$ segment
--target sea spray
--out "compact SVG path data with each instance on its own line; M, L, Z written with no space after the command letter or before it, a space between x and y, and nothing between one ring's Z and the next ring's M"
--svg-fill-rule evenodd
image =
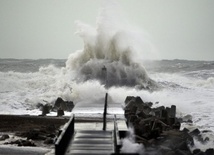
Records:
M136 143L135 138L134 128L131 126L127 129L129 129L127 133L127 136L123 139L122 140L122 146L120 150L120 153L129 154L133 154L135 153L141 155L158 155L161 153L159 152L155 148L149 147L145 148L143 144L141 143Z
M122 141L122 146L120 152L123 153L137 153L141 155L143 155L143 154L145 150L144 146L142 145L144 144L141 144L135 143L135 140L134 129L130 127L127 134L126 139L125 137Z
M157 84L152 80L150 79L143 66L142 63L136 62L134 58L137 57L137 52L145 50L145 48L138 44L145 44L146 40L144 43L145 37L141 42L140 39L139 34L126 25L122 25L126 22L120 22L120 18L116 14L112 14L112 10L116 9L115 6L112 8L107 7L102 9L100 14L97 19L97 23L96 28L90 26L81 22L80 21L76 22L78 30L77 33L83 40L84 44L84 48L73 53L71 53L66 63L66 67L68 70L72 70L76 72L75 80L78 82L83 82L89 80L98 80L107 87L116 86L125 86L141 88L148 89L153 89L157 88ZM104 67L106 69L106 73L102 72ZM103 74L107 74L104 78ZM142 48L137 49L137 47L142 47Z

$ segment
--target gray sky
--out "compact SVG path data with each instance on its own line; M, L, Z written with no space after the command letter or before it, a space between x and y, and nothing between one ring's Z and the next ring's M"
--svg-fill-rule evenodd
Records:
M33 59L44 58L61 58L66 59L70 53L83 48L82 40L75 34L76 28L74 21L79 20L91 25L95 25L97 16L103 0L0 0L0 58L29 58ZM181 59L204 60L214 60L214 0L119 0L119 2L131 22L149 33L152 39L152 42L158 51L161 59Z

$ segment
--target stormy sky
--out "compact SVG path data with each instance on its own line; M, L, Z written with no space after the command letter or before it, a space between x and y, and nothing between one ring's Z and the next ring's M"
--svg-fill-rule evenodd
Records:
M96 20L99 10L103 5L103 0L0 0L0 58L17 58L22 59L26 58L30 59L49 58L67 59L70 53L83 48L83 44L81 38L75 34L76 30L75 21L79 20L94 26L96 25ZM178 59L201 60L214 60L214 0L127 0L118 0L118 2L125 13L129 21L149 34L152 43L158 54L158 59Z

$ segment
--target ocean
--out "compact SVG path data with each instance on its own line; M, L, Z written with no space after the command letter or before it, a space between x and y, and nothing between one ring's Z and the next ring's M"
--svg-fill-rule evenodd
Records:
M38 103L46 104L47 103L54 104L57 97L61 97L65 100L72 100L76 105L81 104L88 104L94 105L95 103L103 105L103 99L105 92L108 92L112 103L121 106L123 106L126 96L140 96L145 101L150 101L154 103L154 106L158 106L162 105L166 106L177 105L177 117L183 117L187 115L192 115L193 125L201 130L210 130L212 134L214 131L214 112L213 114L214 108L214 61L199 61L177 60L147 60L142 63L149 77L157 83L160 88L153 91L134 87L118 86L114 86L107 88L97 80L79 81L75 81L74 75L70 74L73 72L66 73L66 60L49 59L33 60L9 59L0 59L0 114L23 114L38 115L42 113L37 107ZM91 106L91 111L96 112L96 107ZM87 112L91 112L89 108ZM68 116L71 113L67 113Z

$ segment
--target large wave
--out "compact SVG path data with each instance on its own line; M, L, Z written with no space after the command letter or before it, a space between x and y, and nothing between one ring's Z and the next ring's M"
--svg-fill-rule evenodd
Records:
M121 20L119 13L114 10L117 10L114 5L110 5L102 9L97 19L96 28L78 21L76 23L78 29L77 33L83 40L84 44L84 48L73 53L71 53L66 63L66 68L69 70L75 71L76 75L75 81L76 80L80 82L90 80L99 80L103 85L104 83L107 87L116 86L127 86L148 89L153 89L157 87L157 84L151 79L150 79L143 66L142 63L136 61L137 53L147 49L148 47L147 41L142 34L142 33L134 31L127 23L126 20Z

